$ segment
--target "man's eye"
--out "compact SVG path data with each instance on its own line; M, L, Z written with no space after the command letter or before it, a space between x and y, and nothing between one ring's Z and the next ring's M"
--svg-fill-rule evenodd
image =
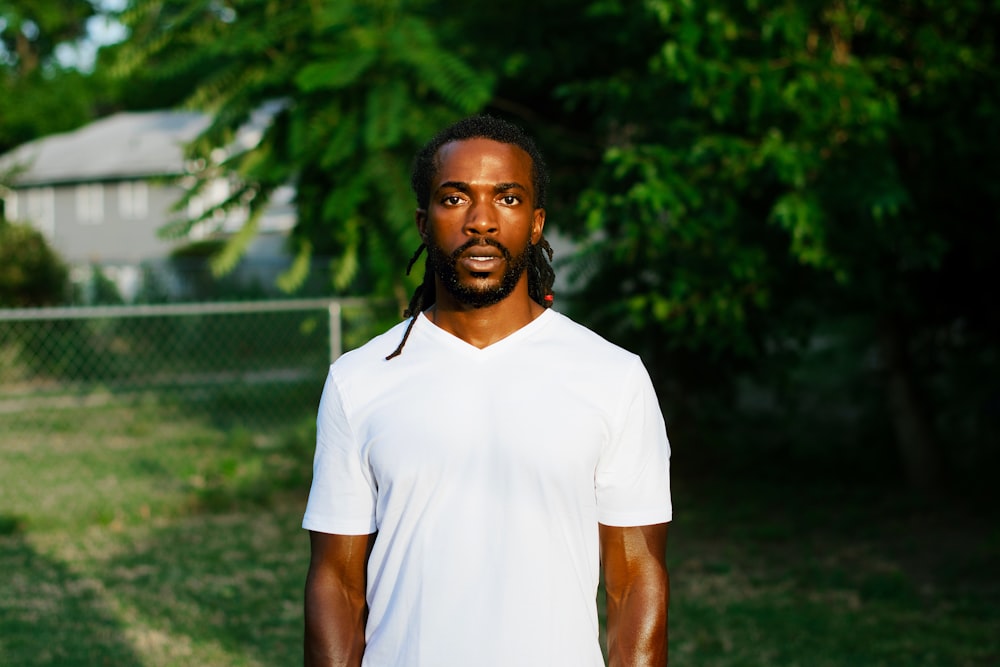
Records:
M519 202L520 198L514 195L505 195L500 199L504 204L510 206L515 204Z
M448 205L457 205L461 202L461 198L456 195L451 195L444 197L443 202Z

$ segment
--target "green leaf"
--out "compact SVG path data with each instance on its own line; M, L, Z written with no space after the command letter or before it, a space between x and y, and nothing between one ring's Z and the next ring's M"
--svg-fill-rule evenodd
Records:
M303 285L308 276L311 263L312 251L312 244L307 240L300 240L298 251L290 267L277 277L277 286L286 293L293 293Z
M342 58L308 64L301 69L295 77L295 83L300 90L306 93L310 93L322 90L338 90L354 84L370 69L376 58L376 53L369 51L360 51L348 54L344 54Z

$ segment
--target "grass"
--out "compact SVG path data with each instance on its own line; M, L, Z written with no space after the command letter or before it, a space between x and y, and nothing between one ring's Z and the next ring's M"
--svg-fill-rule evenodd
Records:
M308 549L306 536L298 527L308 466L308 425L254 432L236 427L221 428L180 408L141 407L67 412L53 430L33 432L30 421L17 420L18 431L5 430L0 481L0 631L0 665L295 665L301 638L301 589Z
M0 427L0 665L153 667L178 665L249 666L301 664L302 586L308 555L307 538L300 526L312 446L308 415L276 428L211 418L210 412L144 402L138 405L63 411L43 429L26 414ZM725 666L982 666L1000 664L1000 526L993 508L913 499L895 489L778 479L737 481L686 474L680 464L675 471L675 515L669 555L672 576L671 653L674 665Z
M848 665L883 666L927 666L994 665L1000 663L1000 578L994 568L1000 554L1000 530L995 513L977 512L953 501L923 502L896 488L842 487L831 483L812 485L793 480L776 483L697 480L691 485L682 483L671 548L672 576L677 585L671 610L672 654L678 664L820 666Z

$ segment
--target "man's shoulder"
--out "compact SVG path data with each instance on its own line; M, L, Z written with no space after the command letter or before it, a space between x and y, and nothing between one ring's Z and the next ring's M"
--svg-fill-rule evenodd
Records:
M596 373L604 371L617 375L623 372L627 373L642 362L638 355L608 340L595 331L558 312L552 312L551 326L547 327L548 345L545 353L552 358L561 358L574 366L592 369Z
M386 331L372 338L361 346L343 353L334 361L333 368L339 373L366 372L385 363L387 357L398 345L410 321L408 318L398 323Z
M553 311L551 335L567 345L577 346L585 349L590 353L606 356L623 361L638 359L637 355L610 341L597 332L561 313Z

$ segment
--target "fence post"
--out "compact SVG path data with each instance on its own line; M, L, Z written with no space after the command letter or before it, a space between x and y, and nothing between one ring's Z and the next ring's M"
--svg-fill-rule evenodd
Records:
M330 363L332 364L340 355L342 351L342 335L341 306L340 302L335 300L330 302L328 309L329 317L329 333Z

